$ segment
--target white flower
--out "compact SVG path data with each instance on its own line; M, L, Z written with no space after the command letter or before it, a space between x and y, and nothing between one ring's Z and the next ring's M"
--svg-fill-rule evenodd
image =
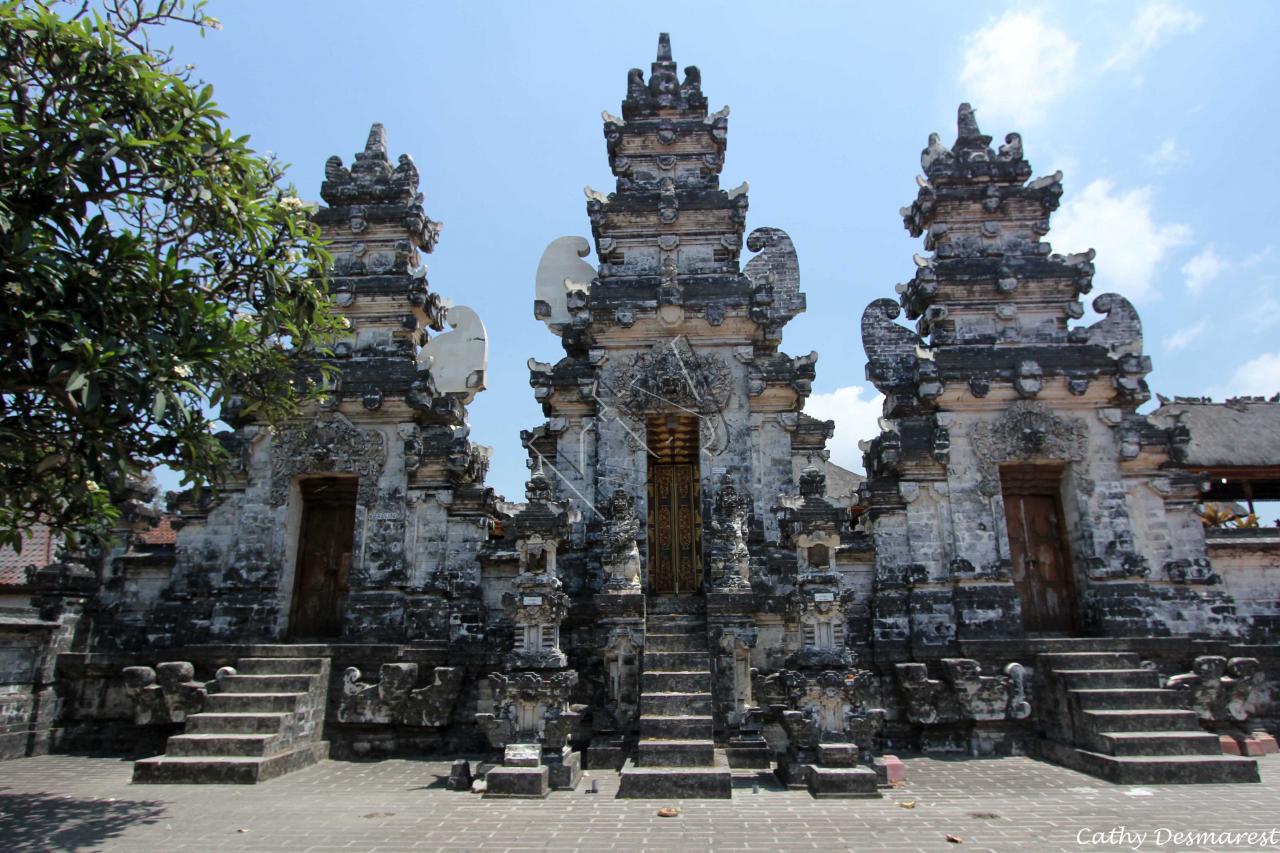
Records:
M192 371L188 365L184 364L181 364L176 366L173 370L174 374L182 378L190 377Z
M99 491L99 487L100 488L96 482L92 480L88 480L85 484L85 487L88 492L93 493Z
M301 210L304 206L302 200L294 196L285 196L280 201L280 205L285 208L291 211Z

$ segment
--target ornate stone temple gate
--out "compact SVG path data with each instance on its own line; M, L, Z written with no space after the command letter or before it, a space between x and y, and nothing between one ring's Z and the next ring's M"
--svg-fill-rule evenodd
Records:
M435 249L440 227L423 212L413 160L390 161L380 125L349 168L331 158L315 219L333 245L335 301L352 328L333 348L337 380L306 417L273 428L229 410L232 470L215 501L180 500L172 553L138 552L129 529L96 573L86 569L39 593L43 630L57 631L60 654L45 654L39 676L40 739L62 749L168 750L137 764L138 781L260 781L322 758L490 753L478 769L489 797L544 797L579 785L583 767L619 769L623 797L730 797L732 769L775 769L783 783L821 797L876 797L896 751L990 755L1031 753L1120 782L1257 780L1254 759L1221 755L1221 742L1258 750L1280 720L1275 593L1255 564L1265 556L1261 535L1210 551L1196 509L1205 471L1231 467L1200 426L1228 415L1199 404L1149 418L1136 411L1148 395L1140 322L1132 306L1112 293L1093 300L1101 319L1081 326L1094 256L1056 253L1044 239L1063 190L1060 174L1034 179L1017 133L994 149L964 104L951 148L932 135L904 224L930 254L916 256L914 277L861 315L867 377L885 396L881 433L864 444L866 480L827 461L833 425L803 414L818 357L781 351L782 328L805 307L795 246L778 228L747 229L748 187L720 188L730 110L711 111L696 67L676 68L665 34L649 71L630 70L620 116L603 113L603 138L616 183L611 193L586 189L591 236L552 240L536 269L534 312L565 349L555 363L529 362L531 386L547 420L521 435L531 468L523 504L503 503L484 483L489 451L470 443L466 406L485 383L486 334L474 311L445 305L429 287L422 255ZM449 786L470 788L472 765L460 760ZM1254 457L1280 469L1280 455L1253 441ZM1257 404L1246 415L1272 423L1274 404Z

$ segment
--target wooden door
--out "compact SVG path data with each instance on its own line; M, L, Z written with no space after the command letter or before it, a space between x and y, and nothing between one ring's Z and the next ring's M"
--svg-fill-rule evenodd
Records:
M698 455L698 422L696 417L657 416L649 419L648 440L650 455L648 492L649 560L649 591L655 593L685 594L701 591L700 469Z
M342 612L352 560L355 517L355 490L340 483L328 490L304 487L303 495L304 505L299 538L294 593L290 619L290 634L294 639L335 637L341 634Z
M1024 627L1031 632L1070 632L1074 629L1075 598L1072 572L1064 544L1059 499L1056 494L1006 493L1004 499L1013 569L1013 579L1021 600Z
M657 593L690 593L700 590L698 526L698 473L695 466L687 464L652 466L650 482L650 591Z

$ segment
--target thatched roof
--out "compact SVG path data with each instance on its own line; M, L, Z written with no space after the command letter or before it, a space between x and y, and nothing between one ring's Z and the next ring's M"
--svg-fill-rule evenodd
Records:
M1183 468L1266 467L1280 466L1280 402L1275 398L1235 398L1219 404L1206 400L1176 398L1172 401L1162 400L1162 405L1148 417L1161 428L1181 424L1189 431L1190 437Z

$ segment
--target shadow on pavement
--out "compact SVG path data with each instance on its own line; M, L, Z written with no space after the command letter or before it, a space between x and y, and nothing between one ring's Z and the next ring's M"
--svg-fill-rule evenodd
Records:
M166 808L163 803L152 801L83 799L64 795L34 794L16 794L0 788L0 835L4 849L8 851L73 851L99 847L102 842L117 836L131 825L155 823L163 814Z

